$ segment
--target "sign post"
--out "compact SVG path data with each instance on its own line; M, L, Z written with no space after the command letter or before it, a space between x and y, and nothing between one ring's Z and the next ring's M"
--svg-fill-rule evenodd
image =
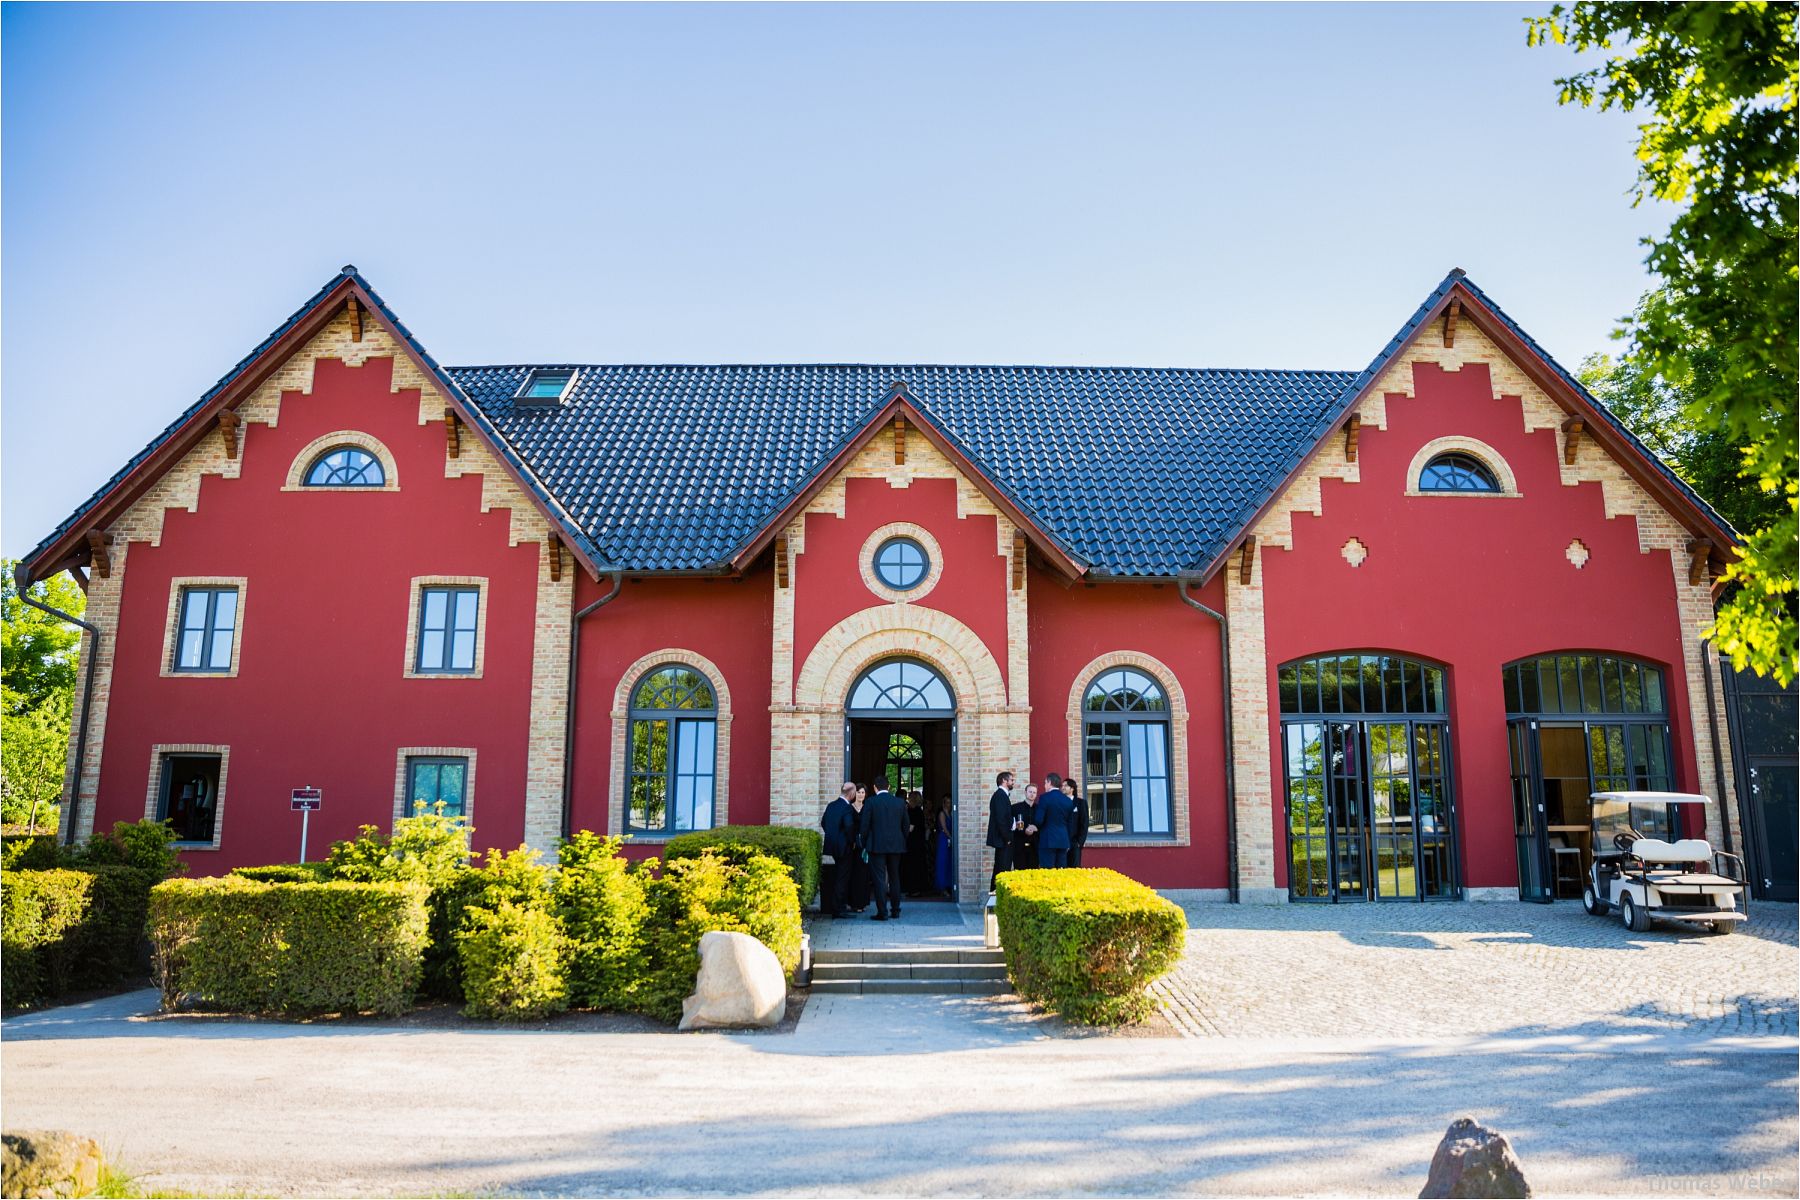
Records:
M306 857L308 832L310 813L319 809L322 804L322 791L318 788L309 786L293 789L291 793L291 810L302 812L302 830L299 862L303 864L307 861Z

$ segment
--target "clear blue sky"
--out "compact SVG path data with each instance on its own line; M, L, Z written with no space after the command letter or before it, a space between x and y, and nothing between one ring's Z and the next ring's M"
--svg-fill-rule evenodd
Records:
M356 263L440 361L911 361L1361 368L1451 266L1461 266L1569 366L1598 348L1647 283L1638 240L1667 216L1629 207L1635 133L1630 117L1557 107L1554 78L1572 67L1566 51L1525 47L1523 18L1549 5L898 6L5 5L3 12L0 394L4 553L21 554L344 263Z

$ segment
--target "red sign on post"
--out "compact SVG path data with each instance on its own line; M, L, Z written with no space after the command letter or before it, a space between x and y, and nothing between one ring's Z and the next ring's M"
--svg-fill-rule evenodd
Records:
M291 807L293 811L318 811L322 805L322 794L321 789L314 787L294 788L291 793Z

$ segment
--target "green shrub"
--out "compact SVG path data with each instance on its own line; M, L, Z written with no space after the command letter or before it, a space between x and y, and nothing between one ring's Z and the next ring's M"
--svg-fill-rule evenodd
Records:
M788 973L799 963L801 923L797 889L785 864L739 844L704 849L698 857L663 862L660 873L646 878L646 892L652 911L649 940L650 968L637 989L636 1008L671 1023L679 1018L682 1000L691 993L698 970L698 944L704 932L734 931L752 934L772 950Z
M562 843L553 888L558 917L568 941L569 1004L578 1008L629 1010L635 1006L635 993L649 969L646 926L651 912L643 879L618 853L622 839L602 837L584 830Z
M662 858L669 860L697 857L705 848L738 845L751 847L786 864L799 890L800 904L804 907L812 903L817 894L822 858L822 833L819 829L776 825L727 826L679 835L666 842Z
M110 834L95 833L69 856L74 866L126 866L148 872L159 880L171 877L185 869L174 846L175 836L173 829L165 822L150 820L135 822L116 822Z
M533 907L502 898L494 907L474 906L467 910L465 923L456 936L468 1016L512 1020L535 1019L568 1006L568 990L564 973L565 940L554 913L545 907Z
M149 923L165 1008L188 1003L231 1011L296 1014L352 1011L394 1014L410 1006L417 988L427 933L427 887L418 883L262 883L230 876L219 878L165 881L151 890Z
M1181 909L1146 886L1108 869L1019 870L1001 874L997 886L996 914L1009 975L1020 995L1077 1022L1114 1025L1141 1019L1155 1009L1146 989L1149 984L1171 969L1182 953L1187 925Z
M148 892L158 880L148 872L124 865L77 869L22 870L0 873L0 989L7 1007L25 1007L53 1000L69 992L112 987L147 973L143 939Z
M420 882L430 888L428 942L423 966L422 989L428 995L452 1001L462 1000L459 959L454 935L477 884L469 865L471 829L461 818L445 815L441 803L431 812L420 806L413 816L397 820L391 837L373 826L363 825L356 840L333 842L325 864L327 877L357 882Z
M47 870L63 865L55 834L8 832L0 835L0 870Z
M329 863L320 861L305 863L279 864L233 868L230 875L263 883L292 883L325 882L331 879Z

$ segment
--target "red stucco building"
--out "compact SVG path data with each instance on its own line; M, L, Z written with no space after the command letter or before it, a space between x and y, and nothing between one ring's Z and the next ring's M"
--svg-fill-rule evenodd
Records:
M1714 840L1739 839L1727 740L1702 635L1733 532L1460 272L1451 273L1362 372L907 366L438 366L354 269L344 269L22 561L21 584L69 569L88 589L88 674L71 743L67 834L148 816L172 819L197 874L295 857L300 833L290 790L321 787L312 848L438 799L470 818L480 846L542 846L574 828L626 833L646 852L675 830L727 823L812 823L841 780L890 772L957 803L958 878L967 897L987 878L980 822L998 768L1079 777L1094 827L1086 859L1162 886L1261 900L1445 899L1550 894L1569 850L1581 850L1576 801L1595 785L1677 788L1715 795Z

